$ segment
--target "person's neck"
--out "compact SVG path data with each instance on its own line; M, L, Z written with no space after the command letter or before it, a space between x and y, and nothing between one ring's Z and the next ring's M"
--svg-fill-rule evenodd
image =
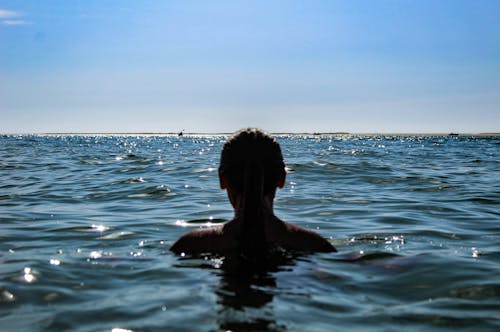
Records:
M274 198L272 195L264 196L263 201L261 216L264 220L270 220L274 218L273 206L273 202ZM244 200L242 196L238 196L235 203L234 210L235 214L234 219L243 221L245 214L245 207Z

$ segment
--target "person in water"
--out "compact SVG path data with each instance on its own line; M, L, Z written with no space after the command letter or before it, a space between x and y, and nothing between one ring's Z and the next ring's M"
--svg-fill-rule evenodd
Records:
M243 254L254 254L265 253L274 248L280 248L288 251L311 252L332 252L337 251L329 242L316 233L283 221L275 216L273 210L273 202L277 188L281 188L285 185L286 172L280 146L275 139L258 129L249 128L238 132L226 142L221 153L219 172L220 187L226 191L235 213L234 219L224 225L192 231L179 238L170 249L175 253L188 255L209 254L220 254L238 251Z

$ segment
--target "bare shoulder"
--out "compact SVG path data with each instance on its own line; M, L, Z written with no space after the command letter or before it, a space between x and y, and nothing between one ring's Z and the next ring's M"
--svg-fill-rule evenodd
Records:
M185 253L186 254L197 254L222 251L231 244L226 235L225 235L223 226L216 226L205 229L194 230L187 233L180 237L172 246L170 250L177 254Z
M335 248L332 244L315 232L306 229L286 222L283 222L285 226L285 230L284 245L291 249L296 250L312 251L323 252L336 252Z
M237 235L239 231L237 223L230 223L220 226L191 231L180 237L173 245L170 250L177 254L197 255L205 253L224 253L233 250L239 246ZM335 247L317 233L295 225L278 220L275 227L271 230L269 241L282 247L287 250L291 250L313 252L336 252Z

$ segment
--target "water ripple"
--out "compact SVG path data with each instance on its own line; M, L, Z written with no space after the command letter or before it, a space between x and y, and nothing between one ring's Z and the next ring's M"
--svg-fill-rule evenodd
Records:
M217 180L218 157L226 136L19 135L2 135L0 149L0 327L7 330L73 331L148 330L329 331L333 326L343 330L425 330L498 330L500 326L499 243L500 163L499 137L300 135L278 136L287 165L286 187L278 191L274 204L279 217L318 232L336 246L340 253L284 257L255 268L249 262L218 257L195 260L180 259L168 251L175 240L189 229L224 224L234 213Z

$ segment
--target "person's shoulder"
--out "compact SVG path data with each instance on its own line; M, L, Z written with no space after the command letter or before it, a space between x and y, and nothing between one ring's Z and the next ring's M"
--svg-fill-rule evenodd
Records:
M285 222L283 222L285 226L286 232L286 245L292 249L304 251L327 252L336 252L335 247L328 241L317 233L306 229L299 226L295 225Z
M198 254L211 252L220 250L221 247L225 244L223 228L222 226L215 226L209 228L190 231L182 236L174 243L170 249L173 253L179 254L184 253L189 255L192 254Z

